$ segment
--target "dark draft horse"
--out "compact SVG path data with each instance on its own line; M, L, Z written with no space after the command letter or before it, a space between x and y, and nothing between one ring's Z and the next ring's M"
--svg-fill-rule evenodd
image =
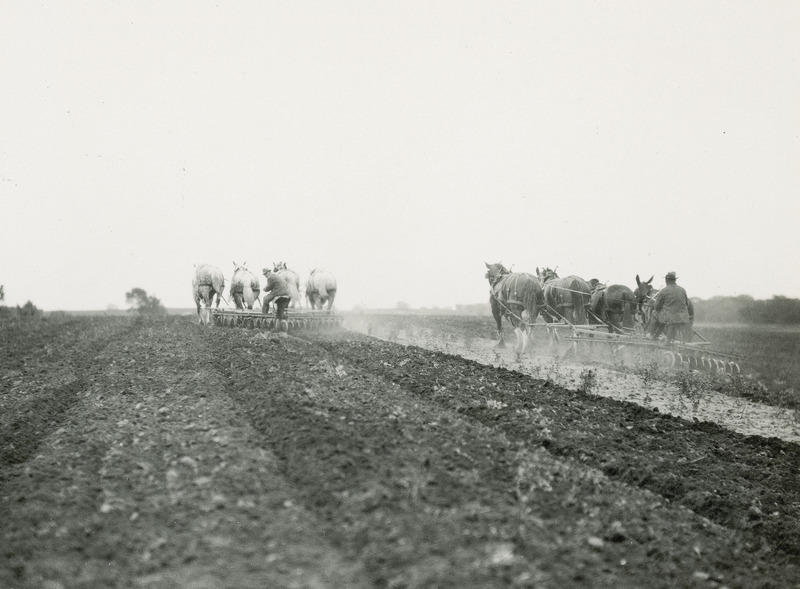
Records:
M485 276L490 284L490 306L496 323L499 340L498 347L504 347L505 343L502 331L502 320L504 316L515 328L516 341L515 349L518 354L526 351L530 346L530 326L535 320L539 311L539 307L544 303L542 286L538 278L531 273L513 273L507 269L500 263L489 264L485 262L487 269Z
M654 306L653 299L658 291L652 285L653 275L646 281L641 281L637 273L636 278L637 288L633 291L637 302L637 307L636 316L642 326L642 330L646 333L647 326L654 311Z
M590 303L591 319L599 320L607 325L610 333L617 333L632 332L635 327L635 315L637 307L637 300L635 294L629 287L618 284L613 284L608 286L597 284L591 294ZM590 285L596 281L592 278Z
M556 322L563 318L570 324L587 324L587 310L590 300L591 290L587 282L582 278L572 275L560 279L554 269L546 268L541 270L537 267L537 274L543 285L546 308L542 315L547 323Z

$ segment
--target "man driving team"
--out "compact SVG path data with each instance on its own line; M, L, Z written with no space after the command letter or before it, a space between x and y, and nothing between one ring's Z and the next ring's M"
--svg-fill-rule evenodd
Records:
M267 278L267 282L264 292L265 296L262 305L264 313L268 313L269 303L274 300L276 311L276 320L275 331L285 331L285 314L291 300L289 289L287 284L283 277L268 268L263 268L262 273Z
M667 342L672 342L677 338L682 342L691 342L693 331L694 312L693 305L684 288L676 284L677 277L675 272L668 272L665 277L666 286L657 293L654 300L654 313L647 327L648 335L651 339L657 339L664 330Z

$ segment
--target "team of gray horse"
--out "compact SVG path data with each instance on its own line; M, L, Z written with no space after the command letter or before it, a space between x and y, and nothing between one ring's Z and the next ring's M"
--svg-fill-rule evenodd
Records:
M652 277L647 281L642 281L636 275L637 287L635 291L622 284L602 285L596 278L588 281L574 275L559 277L555 270L550 268L536 268L536 274L524 272L513 272L499 263L490 264L485 262L487 271L485 276L490 285L490 306L496 323L500 347L505 345L502 330L502 319L509 321L514 327L517 340L516 349L521 352L530 348L530 326L540 314L546 323L564 322L575 325L605 324L612 333L633 333L637 318L644 324L648 321L648 302L656 291L652 286Z
M221 300L225 300L223 294L226 281L221 270L216 266L208 264L196 265L192 285L194 298L200 323L209 324L209 309L214 305L218 308ZM261 285L258 277L246 268L246 264L233 263L234 269L229 288L229 296L237 309L253 309L255 304L260 302ZM332 309L337 291L337 281L332 273L323 269L315 268L311 272L306 283L305 294L309 306L313 309ZM273 271L284 279L291 301L290 306L295 307L301 304L300 279L296 272L288 268L285 262L273 263Z

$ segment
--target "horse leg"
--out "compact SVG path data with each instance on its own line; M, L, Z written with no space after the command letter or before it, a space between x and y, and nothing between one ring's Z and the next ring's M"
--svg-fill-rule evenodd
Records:
M498 314L495 317L497 327L497 331L499 340L497 347L501 348L505 348L505 343L503 335L501 321L502 323L502 319Z
M515 353L519 356L523 351L526 343L524 338L524 334L520 326L518 324L515 328L516 343L515 344Z
M522 347L521 352L524 353L530 351L532 348L532 338L530 333L530 329L528 326L524 326L521 330L522 338Z
M496 299L492 297L490 300L490 305L493 317L495 321L496 325L497 332L499 340L497 347L504 348L505 344L502 331L502 315L498 304L497 303Z

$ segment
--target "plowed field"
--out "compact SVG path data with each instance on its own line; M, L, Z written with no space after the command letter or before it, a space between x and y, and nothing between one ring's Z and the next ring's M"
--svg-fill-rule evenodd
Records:
M782 439L741 434L713 423L681 419L638 404L564 388L551 380L441 352L377 339L350 331L277 336L239 328L200 328L188 317L152 322L122 318L64 318L3 326L0 346L0 587L255 587L794 587L800 577L800 445Z

